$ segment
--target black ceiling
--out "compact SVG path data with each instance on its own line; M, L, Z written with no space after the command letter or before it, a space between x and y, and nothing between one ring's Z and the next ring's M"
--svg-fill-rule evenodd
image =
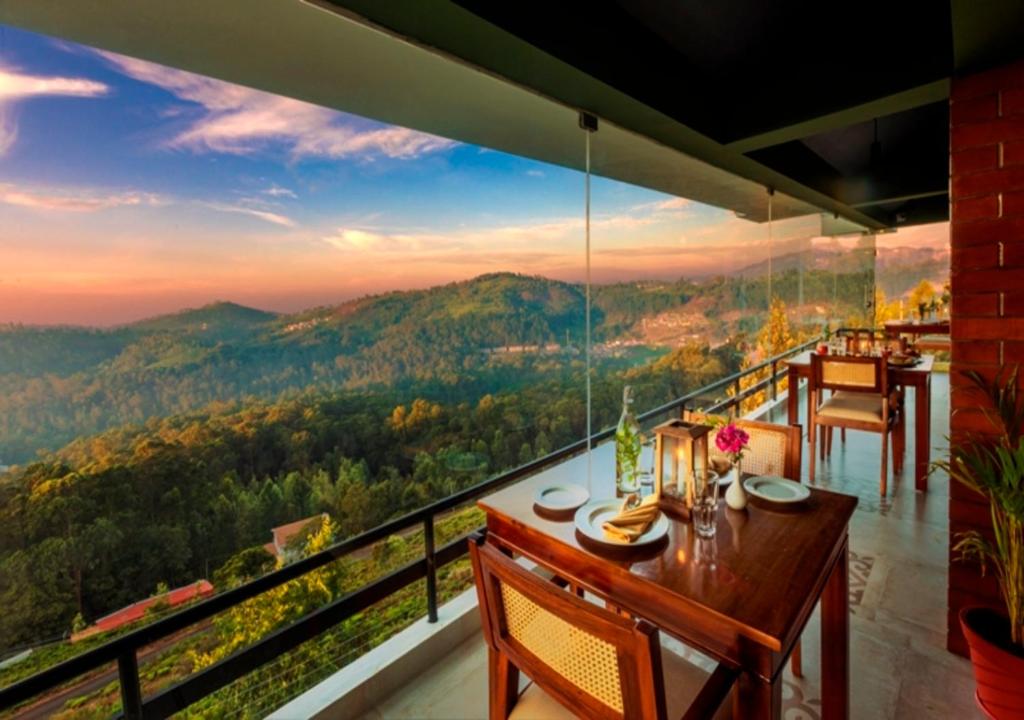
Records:
M491 0L456 0L457 4L572 65L723 144L839 110L949 76L953 68L950 6L934 0L862 0L850 3L797 2L792 0L694 0L686 2L659 0L582 0L495 2Z
M440 49L570 105L584 109L716 165L863 222L890 226L948 219L948 81L951 76L1024 56L1024 0L851 0L828 3L812 0L413 0L382 4L369 0L319 0L347 8L406 37Z

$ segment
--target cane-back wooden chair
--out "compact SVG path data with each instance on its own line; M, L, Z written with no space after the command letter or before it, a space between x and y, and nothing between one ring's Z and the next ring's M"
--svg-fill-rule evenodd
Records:
M776 475L801 483L802 463L802 427L798 424L786 425L743 419L733 419L733 423L748 433L750 440L742 462L743 472L755 475ZM802 664L802 644L798 641L791 655L791 670L796 677L803 677ZM716 447L712 437L709 446L709 458L713 461L728 462L728 458ZM693 412L685 412L683 419L692 422L709 423L712 419L709 415Z
M846 354L851 355L868 355L873 348L882 340L884 333L871 328L841 327L835 331L835 336L846 339ZM833 436L832 428L828 427L824 433L825 438L821 444L819 458L824 459L827 455L831 455ZM846 427L840 428L842 444L846 442Z
M748 433L750 440L742 462L743 472L754 475L774 475L783 477L797 482L801 481L802 444L801 439L802 429L800 425L784 425L744 419L733 419L733 423ZM710 423L711 416L695 412L685 412L683 419L691 422ZM709 456L712 461L728 461L726 455L716 448L713 438L709 441Z
M483 633L488 646L490 720L551 720L578 717L596 720L726 719L732 715L728 700L737 676L736 670L720 664L711 674L669 651L661 652L658 629L646 621L622 617L588 601L522 567L479 535L471 536L469 545L482 617ZM520 671L532 681L522 693L518 693Z
M809 477L813 483L815 476L816 442L818 442L818 429L822 429L821 442L826 443L826 430L835 427L879 433L882 439L881 452L880 495L887 495L889 442L893 442L893 461L895 473L901 471L905 440L899 391L889 387L887 362L885 357L822 356L812 352L811 365L809 435L810 450ZM824 396L826 391L832 392L829 397Z

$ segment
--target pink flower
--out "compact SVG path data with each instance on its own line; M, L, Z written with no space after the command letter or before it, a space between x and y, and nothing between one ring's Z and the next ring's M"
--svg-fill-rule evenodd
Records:
M732 423L723 427L716 432L715 442L718 449L723 452L733 457L734 459L741 455L743 451L747 446L749 441L749 435L744 431Z

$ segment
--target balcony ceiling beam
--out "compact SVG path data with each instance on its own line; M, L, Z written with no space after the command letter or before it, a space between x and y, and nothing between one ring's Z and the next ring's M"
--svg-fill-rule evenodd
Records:
M820 134L877 118L902 112L933 103L948 100L951 80L944 78L939 80L867 102L763 133L727 143L725 147L732 151L743 154Z

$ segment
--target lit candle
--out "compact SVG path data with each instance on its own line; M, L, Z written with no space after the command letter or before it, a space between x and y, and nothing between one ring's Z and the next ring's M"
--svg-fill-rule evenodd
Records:
M684 446L680 446L677 453L676 466L677 470L676 474L677 490L680 497L687 497L687 487L688 465Z

